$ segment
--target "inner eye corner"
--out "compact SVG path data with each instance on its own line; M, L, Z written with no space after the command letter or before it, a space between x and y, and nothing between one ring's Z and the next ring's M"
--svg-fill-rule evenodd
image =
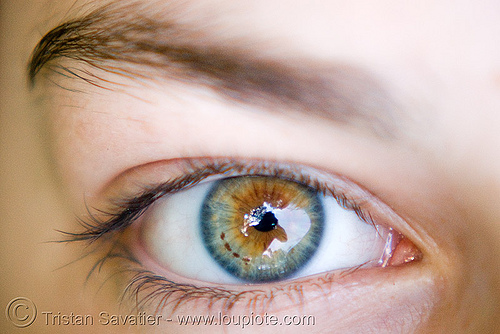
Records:
M424 256L425 252L425 248L421 246L419 241L417 238L417 242L414 242L411 237L406 236L406 234L398 231L398 235L395 240L391 256L388 261L387 266L394 267L398 267L403 266L409 264L416 264L422 262L427 255Z

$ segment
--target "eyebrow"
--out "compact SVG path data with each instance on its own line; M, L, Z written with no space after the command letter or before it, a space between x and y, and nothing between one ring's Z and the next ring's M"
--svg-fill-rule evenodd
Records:
M91 79L64 65L47 66L55 61L63 59L75 60L105 71L131 76L136 75L154 80L160 77L206 86L227 98L273 111L291 110L326 119L342 124L367 129L378 137L392 140L401 129L401 120L396 104L388 92L374 76L363 70L344 64L326 64L303 59L285 60L261 56L257 47L250 48L238 47L242 42L229 43L218 40L216 36L205 35L196 27L178 23L174 16L167 18L168 14L161 18L150 16L133 2L123 5L116 1L95 9L81 17L64 22L48 32L34 48L28 67L28 75L32 87L39 72L45 67L61 75L60 68L68 74L99 86L93 79L100 77L93 75Z

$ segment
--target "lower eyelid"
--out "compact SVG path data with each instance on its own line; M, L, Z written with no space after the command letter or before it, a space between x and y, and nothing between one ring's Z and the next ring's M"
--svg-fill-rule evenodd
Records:
M169 316L191 314L213 314L219 312L226 314L242 314L258 313L278 314L284 312L302 314L313 314L318 317L326 308L335 314L344 313L348 310L364 310L372 315L380 312L392 317L401 317L407 312L412 312L411 317L427 317L434 302L433 297L437 296L436 289L425 264L418 262L408 266L389 268L372 268L360 270L354 268L319 274L304 278L270 284L259 284L248 286L231 286L230 288L215 284L208 283L198 288L187 279L176 277L171 281L183 281L183 284L174 283L161 276L161 267L155 274L141 271L142 266L136 271L130 268L125 272L137 280L126 288L132 309L138 305L141 309ZM115 269L121 272L123 263L119 263ZM407 310L402 310L401 305L406 306ZM129 276L124 280L129 282ZM142 265L149 266L149 262ZM380 306L383 301L386 305Z

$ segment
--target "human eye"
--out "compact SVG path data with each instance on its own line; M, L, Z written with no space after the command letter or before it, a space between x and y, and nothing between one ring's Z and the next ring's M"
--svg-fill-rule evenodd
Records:
M126 273L126 293L136 301L138 307L170 312L202 303L210 309L217 307L226 312L234 307L251 303L261 311L273 300L292 292L300 299L320 290L324 295L336 281L347 280L356 272L370 274L370 270L387 270L423 260L423 253L399 229L405 228L403 221L369 192L346 178L303 165L256 160L200 158L146 165L126 174L110 192L112 205L105 210L96 210L85 224L86 231L69 234L72 240L86 241L104 248L93 269L108 265L114 273ZM148 173L154 169L155 178L149 178ZM349 283L357 282L355 277Z
M205 182L171 195L167 194L145 213L143 226L140 230L140 243L148 254L165 268L179 275L199 280L225 284L262 283L302 277L338 269L389 265L402 235L391 228L372 221L366 203L369 198L348 196L355 191L338 178L334 180L311 169L265 164L251 164L243 166L236 163L224 163L212 169L226 171L217 175L217 180ZM418 249L409 246L404 261L410 262L421 257ZM334 189L335 182L342 191Z

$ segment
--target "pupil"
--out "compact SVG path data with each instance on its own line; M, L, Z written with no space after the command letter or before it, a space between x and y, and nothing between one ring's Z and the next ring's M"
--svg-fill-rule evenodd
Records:
M276 226L278 222L277 218L275 216L272 212L266 212L262 217L259 223L259 224L253 226L255 229L261 232L267 232L273 230Z

